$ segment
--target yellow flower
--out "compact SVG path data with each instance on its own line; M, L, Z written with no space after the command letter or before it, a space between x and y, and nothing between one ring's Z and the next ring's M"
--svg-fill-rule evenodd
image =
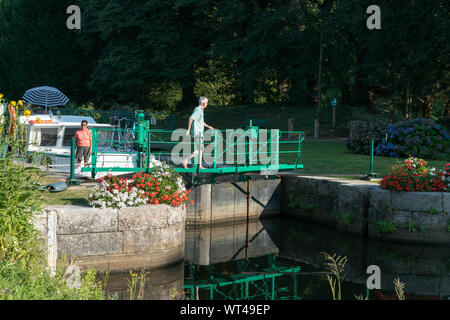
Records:
M17 104L16 101L11 101L10 104L15 107L16 107Z
M23 105L23 101L21 100L19 100L18 103L19 106L22 106Z
M36 119L37 123L41 123L42 121L40 117L37 117Z
M3 98L4 95L1 93L0 94L0 99Z
M27 109L27 110L24 111L24 115L27 117L29 117L31 115L31 111Z

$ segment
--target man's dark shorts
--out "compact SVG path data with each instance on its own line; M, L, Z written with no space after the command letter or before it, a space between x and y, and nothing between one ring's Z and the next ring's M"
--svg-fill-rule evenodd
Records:
M76 151L77 163L81 163L81 162L84 157L84 162L86 165L89 161L90 156L89 152L90 148L89 146L79 146Z

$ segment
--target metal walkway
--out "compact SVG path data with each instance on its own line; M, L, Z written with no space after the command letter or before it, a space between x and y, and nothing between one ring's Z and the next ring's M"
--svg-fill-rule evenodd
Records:
M207 173L215 176L229 174L258 173L265 175L271 175L284 170L295 170L303 168L301 161L301 150L305 132L299 131L281 131L277 129L264 129L254 126L250 122L248 126L232 130L209 130L205 132L204 141L192 141L191 137L185 135L186 129L169 130L152 129L148 120L144 120L144 114L136 113L135 129L116 129L92 128L93 143L92 152L92 162L90 166L82 168L82 172L91 172L93 179L98 172L152 172L152 159L160 160L175 166L176 172L197 174L202 173ZM192 158L193 162L185 169L181 164L181 160L186 158L202 147L204 147L202 162L204 169L200 168L199 152ZM71 164L74 160L74 141L72 147Z

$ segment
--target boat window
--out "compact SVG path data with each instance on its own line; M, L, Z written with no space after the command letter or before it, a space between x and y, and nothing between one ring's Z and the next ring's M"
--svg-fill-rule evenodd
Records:
M80 129L78 128L65 128L64 132L63 145L64 146L71 146L72 140L72 139L75 135L76 131Z
M42 128L41 131L41 141L40 146L56 146L57 140L57 128Z

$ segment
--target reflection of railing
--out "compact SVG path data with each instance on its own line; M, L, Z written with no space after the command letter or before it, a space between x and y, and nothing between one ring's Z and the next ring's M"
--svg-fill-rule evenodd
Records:
M304 137L304 133L300 131L285 131L260 129L256 127L250 127L245 130L210 130L205 133L204 141L192 141L191 137L185 136L186 130L180 129L175 131L159 129L138 128L133 129L92 128L93 145L92 150L92 166L88 168L82 168L83 172L90 171L94 177L96 173L109 171L114 172L151 172L151 162L152 158L180 165L182 160L191 155L192 151L201 149L199 144L203 143L204 147L202 163L206 163L206 168L200 169L199 152L193 155L193 166L186 168L179 166L175 170L179 172L204 172L219 175L223 174L253 172L260 171L268 174L282 170L295 170L304 167L301 163L301 148ZM134 157L134 166L125 168L119 165L97 166L97 158L100 154L104 156L112 156L122 154L126 154Z
M255 299L274 300L299 300L297 275L300 271L300 267L286 267L277 265L275 256L272 254L267 256L267 268L257 267L247 264L245 260L236 260L237 273L231 274L228 272L217 272L214 265L207 266L207 280L202 274L203 268L193 265L189 265L189 277L186 278L184 287L186 295L192 300L199 300L203 299L216 300L251 300ZM291 277L292 283L286 287L286 279L282 283L275 281L282 277Z

